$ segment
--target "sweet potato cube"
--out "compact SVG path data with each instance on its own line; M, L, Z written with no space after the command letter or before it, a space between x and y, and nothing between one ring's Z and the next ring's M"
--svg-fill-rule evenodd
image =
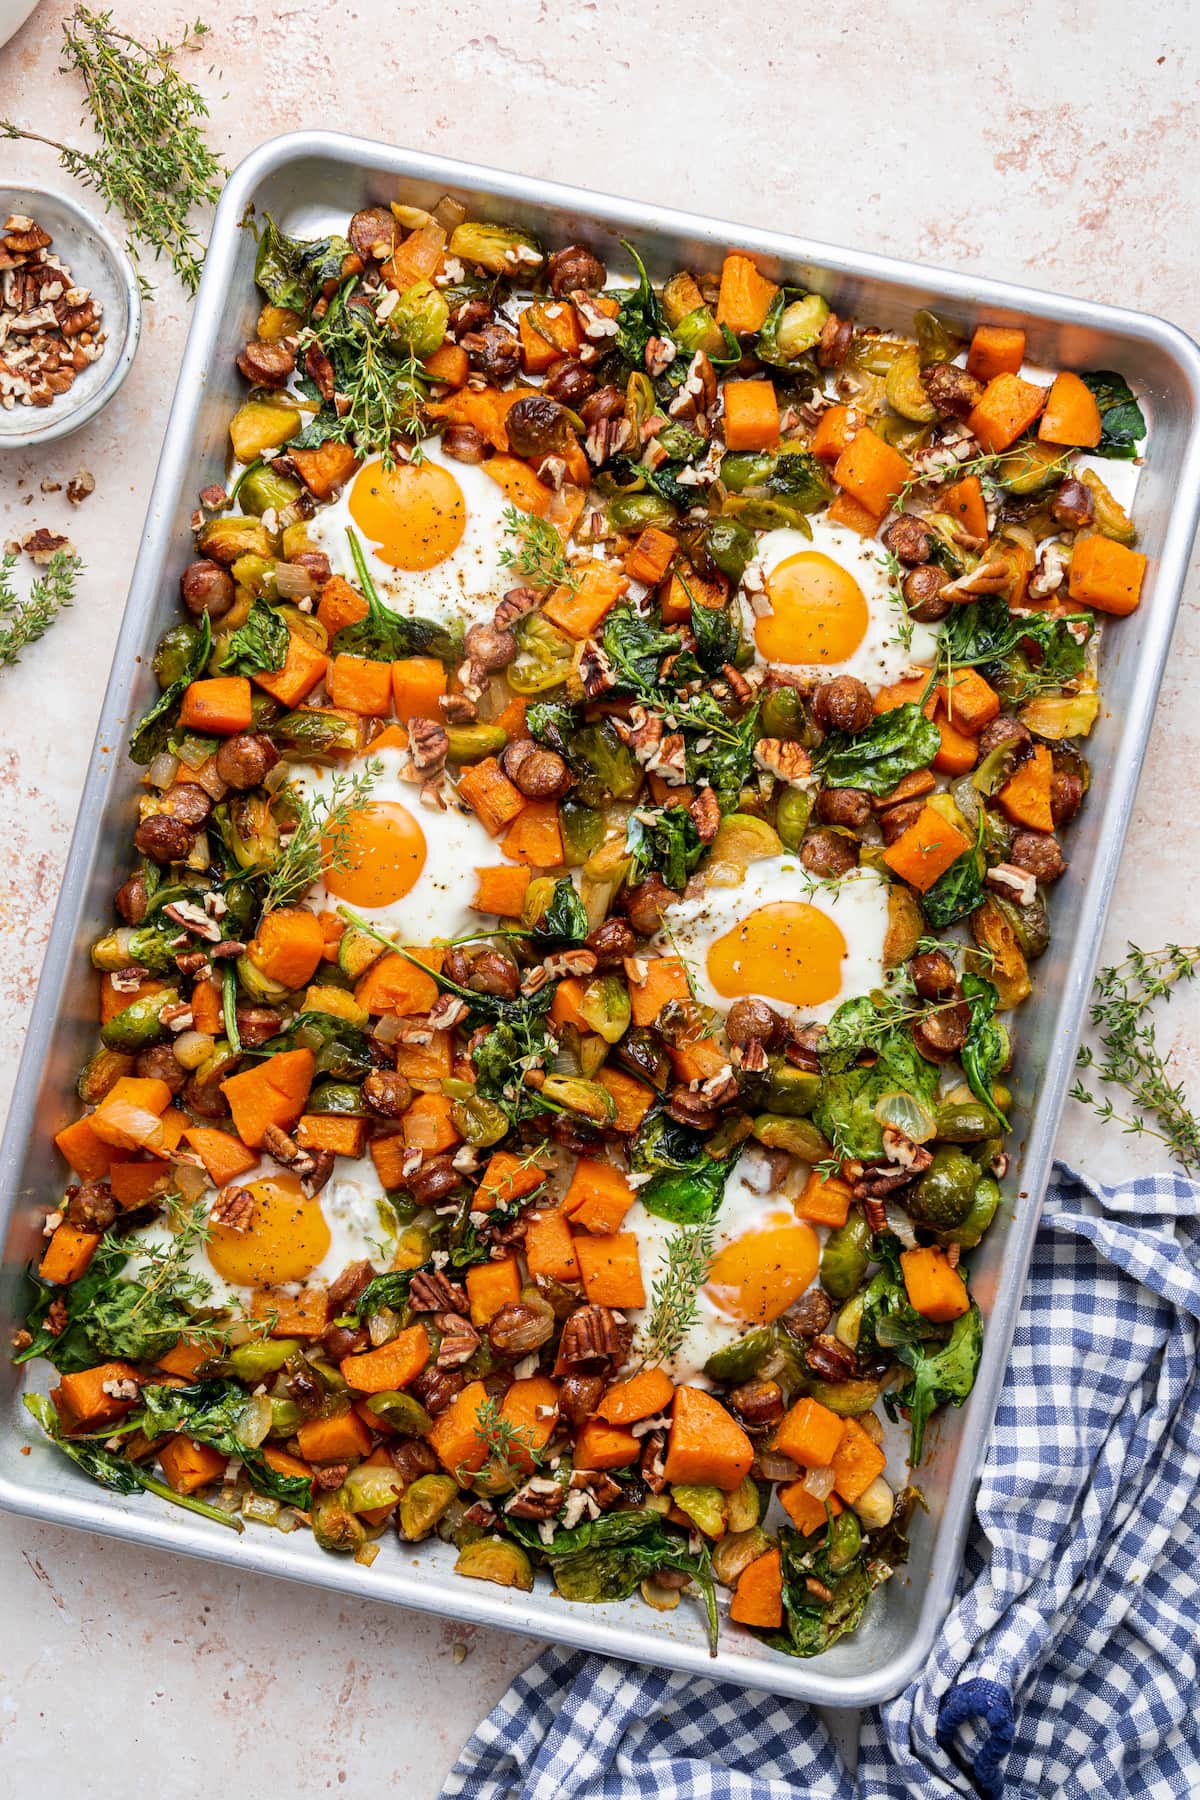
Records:
M590 1303L605 1305L622 1310L639 1308L645 1305L646 1299L638 1252L638 1240L635 1233L617 1233L579 1236L574 1240L585 1292Z
M806 1468L811 1469L830 1466L841 1440L844 1420L811 1397L804 1397L792 1406L779 1426L776 1437L776 1445L780 1452Z

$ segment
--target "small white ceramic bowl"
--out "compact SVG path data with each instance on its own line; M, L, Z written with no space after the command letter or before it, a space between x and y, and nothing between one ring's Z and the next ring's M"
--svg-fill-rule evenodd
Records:
M0 449L33 446L66 436L97 415L116 393L132 364L141 328L141 297L130 259L105 227L72 198L38 187L0 184L0 228L11 213L33 217L53 238L51 249L67 265L76 284L89 289L103 307L102 325L108 335L102 355L79 375L71 387L44 409L17 405L9 409L0 407Z

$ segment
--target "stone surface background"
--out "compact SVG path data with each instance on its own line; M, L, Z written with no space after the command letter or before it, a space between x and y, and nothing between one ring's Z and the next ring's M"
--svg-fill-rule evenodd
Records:
M1150 310L1197 331L1194 197L1200 184L1197 23L1183 0L1144 0L1134 14L1117 0L995 0L985 13L935 0L867 0L852 10L768 0L746 14L673 0L651 9L627 0L442 4L278 0L270 8L218 0L203 9L213 32L188 67L211 100L211 139L230 165L271 134L322 125L673 205ZM62 1794L157 1800L167 1770L175 1793L257 1791L281 1784L298 1800L343 1788L432 1797L459 1744L535 1646L19 1521L0 1521L0 1790L14 1794L50 1780ZM8 453L0 473L0 540L40 524L72 532L89 565L76 605L0 684L0 1106L8 1101L187 324L187 307L166 271L132 375L114 404L79 435L37 454ZM1187 848L1197 842L1200 640L1193 585L1180 622L1106 940L1107 961L1132 937L1146 947L1197 936ZM77 88L55 72L64 0L46 0L0 55L0 109L49 135L79 138ZM1064 1153L1104 1173L1155 1163L1153 1146L1098 1131L1072 1106L1060 1140ZM1180 994L1163 1025L1183 1077L1199 1092L1200 991ZM195 15L192 6L116 0L117 22L137 33L172 36ZM64 182L50 150L0 141L0 180ZM65 482L81 463L96 473L97 491L78 513L38 489L46 474Z

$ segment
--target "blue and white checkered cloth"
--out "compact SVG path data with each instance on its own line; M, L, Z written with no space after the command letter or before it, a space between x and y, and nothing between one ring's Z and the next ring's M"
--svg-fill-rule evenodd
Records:
M1194 1800L1200 1793L1197 1645L1200 1638L1200 1188L1175 1176L1148 1178L1102 1189L1060 1167L1049 1192L977 1503L977 1518L958 1595L924 1675L898 1698L866 1715L856 1772L847 1771L814 1711L702 1679L551 1649L522 1676L473 1735L446 1783L443 1800L816 1800L883 1800L982 1795L988 1800Z

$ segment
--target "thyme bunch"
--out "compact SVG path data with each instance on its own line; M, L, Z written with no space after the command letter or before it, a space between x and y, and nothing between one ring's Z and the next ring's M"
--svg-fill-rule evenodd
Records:
M17 559L15 552L7 552L0 561L0 669L19 662L21 651L44 635L62 610L72 604L77 579L83 567L80 557L61 549L53 555L44 574L35 579L25 601L19 598L11 581Z
M329 794L304 799L295 829L268 876L263 902L263 915L293 902L326 873L346 868L349 854L349 832L353 816L366 805L383 768L378 758L369 758L361 770L351 775L340 772L334 774Z
M179 74L174 62L180 51L198 47L210 29L199 19L187 28L176 45L160 40L151 47L114 27L111 13L78 6L63 24L63 72L79 74L84 84L86 112L98 140L96 149L84 151L4 119L0 121L0 137L41 142L56 150L61 168L100 195L107 210L121 214L126 221L128 247L136 264L139 250L169 259L189 295L196 293L206 246L189 221L195 207L216 204L225 170L206 143L200 122L209 115L201 92ZM143 274L138 273L144 295L154 292Z
M1200 963L1200 946L1169 945L1147 953L1131 943L1126 959L1099 971L1090 1017L1099 1039L1099 1054L1084 1044L1076 1056L1079 1068L1091 1070L1097 1081L1125 1090L1134 1106L1129 1114L1118 1112L1112 1098L1099 1096L1080 1079L1071 1090L1072 1097L1093 1110L1102 1121L1118 1123L1128 1135L1147 1135L1158 1139L1186 1172L1200 1168L1200 1118L1190 1109L1181 1082L1171 1080L1167 1058L1157 1045L1155 1021L1148 1013L1156 1001L1169 1001L1175 982L1194 979Z

